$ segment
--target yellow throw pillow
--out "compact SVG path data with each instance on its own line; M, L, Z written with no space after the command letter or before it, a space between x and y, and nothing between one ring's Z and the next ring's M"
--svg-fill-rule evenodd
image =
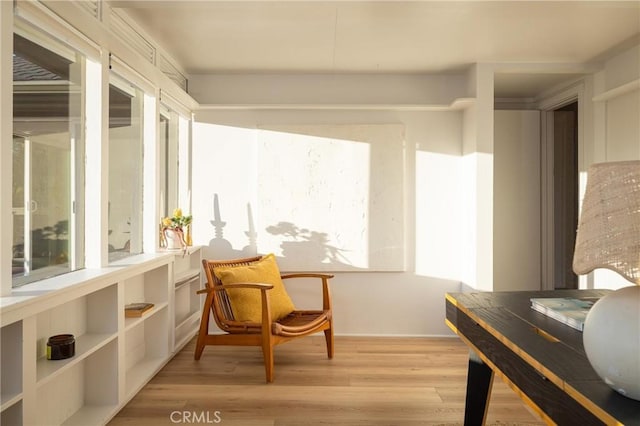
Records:
M223 284L244 283L261 283L273 285L273 289L268 290L272 321L285 317L295 309L292 301L287 293L281 278L274 254L268 254L259 260L248 265L238 266L224 266L215 269L214 273ZM246 289L232 289L228 291L229 300L236 320L261 323L261 293L257 289Z

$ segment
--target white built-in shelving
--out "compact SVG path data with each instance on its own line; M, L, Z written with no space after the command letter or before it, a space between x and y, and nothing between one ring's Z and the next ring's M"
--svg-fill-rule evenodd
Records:
M127 328L125 335L125 393L127 397L133 397L146 382L151 377L162 367L169 354L169 328L167 304L155 308L141 319L136 321L132 326Z
M201 256L198 252L194 252L187 256L176 257L174 264L174 288L173 294L174 298L173 327L173 347L176 351L183 347L196 333L199 325L201 310L201 298L197 295L197 291L202 287L202 275Z
M22 424L22 370L23 348L21 343L23 335L22 321L17 321L0 328L0 355L1 364L0 380L1 384L0 391L1 407L2 413L0 419L0 424Z
M168 318L168 304L171 281L169 264L132 277L123 281L124 291L124 304L143 302L154 303L153 308L138 318L125 318L124 335L125 359L125 395L132 398L146 382L146 378L154 375L163 365L169 353L169 346L170 332ZM124 317L124 308L121 313Z
M186 252L167 252L139 255L99 269L87 269L56 277L15 289L10 296L0 298L0 386L0 425L104 425L195 335L199 322L200 298L196 293L201 283L200 263L201 249L191 246ZM49 337L57 334L73 334L75 338L75 356L62 360L46 360L46 345ZM138 318L125 318L124 305L134 302L151 302L155 307Z

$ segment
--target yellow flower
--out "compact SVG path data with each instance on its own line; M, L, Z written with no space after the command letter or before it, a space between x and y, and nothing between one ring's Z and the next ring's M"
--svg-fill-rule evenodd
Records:
M191 215L184 216L181 208L175 208L172 216L162 218L161 221L163 227L172 229L176 229L182 231L184 227L189 226L193 220Z

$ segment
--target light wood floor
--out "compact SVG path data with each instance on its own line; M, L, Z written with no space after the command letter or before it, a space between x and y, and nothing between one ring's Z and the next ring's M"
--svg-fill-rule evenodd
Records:
M274 384L265 384L261 350L256 347L206 347L200 361L193 360L194 340L166 365L112 421L110 425L137 425L213 424L246 426L361 425L461 425L463 421L468 349L456 338L396 338L336 337L335 357L332 361L326 358L323 336L312 336L276 347ZM525 406L512 390L495 377L487 423L493 425L540 425L545 424Z

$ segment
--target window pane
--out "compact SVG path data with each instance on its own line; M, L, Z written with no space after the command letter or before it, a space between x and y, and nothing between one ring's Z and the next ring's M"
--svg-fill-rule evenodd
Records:
M25 270L25 257L24 253L25 235L24 207L25 201L25 192L24 188L25 182L25 154L25 147L24 138L14 136L13 141L13 168L12 191L13 235L13 249L12 270L14 276L20 276Z
M168 215L168 207L169 197L168 192L170 176L168 164L169 160L169 125L170 121L169 114L160 114L159 139L159 145L160 163L162 166L159 171L160 209L160 216L164 217Z
M142 252L142 238L143 140L143 94L139 89L117 77L112 75L109 90L109 248L109 257L111 261Z
M84 254L71 249L82 245L72 244L72 238L83 239L83 231L81 225L76 229L70 229L70 223L84 223L83 219L74 216L73 203L82 198L84 178L83 161L84 154L82 114L83 94L82 56L72 49L32 29L20 28L14 33L13 78L13 199L13 286L19 285L83 267Z
M161 196L160 205L162 217L170 215L176 207L180 207L178 204L178 137L179 115L174 111L164 106L160 116L159 146L160 152L160 163L162 166L159 172L160 192Z
M167 159L166 163L167 175L167 215L170 215L176 207L188 208L185 206L179 206L179 180L178 176L179 168L179 135L180 117L176 112L171 111L171 118L167 132Z

